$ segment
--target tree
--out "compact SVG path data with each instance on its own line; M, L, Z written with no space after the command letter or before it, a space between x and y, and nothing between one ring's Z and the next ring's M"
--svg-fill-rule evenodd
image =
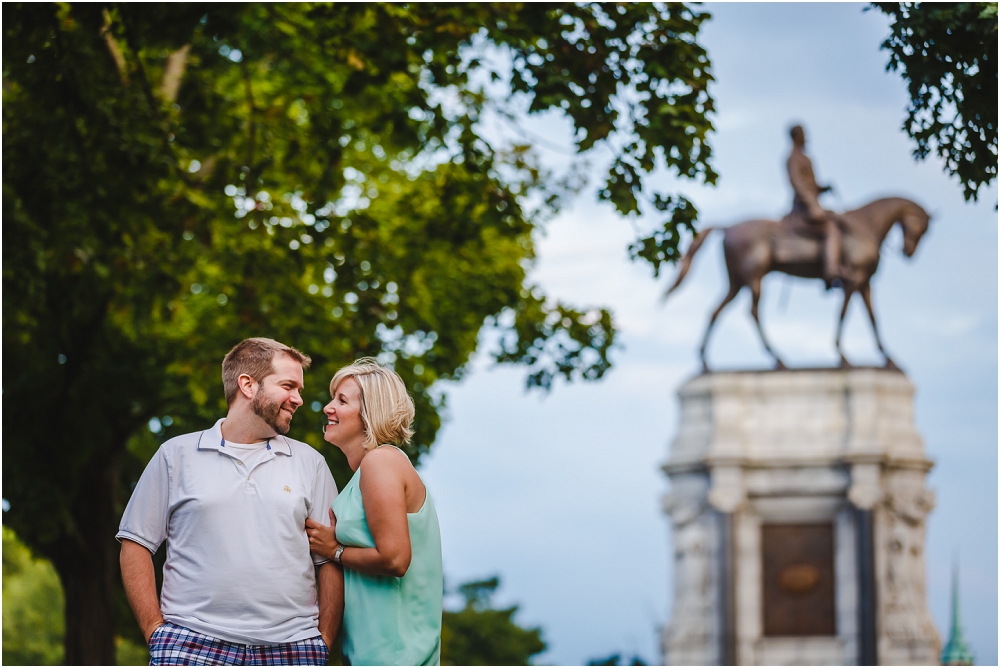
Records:
M526 629L519 626L512 620L519 606L502 609L492 609L491 599L499 585L499 578L495 576L489 579L465 583L458 588L465 599L464 608L456 611L444 611L443 618L441 659L443 665L529 665L531 657L544 651L546 647L539 628Z
M606 657L591 659L586 665L593 666L615 666L622 665L641 666L648 665L638 655L634 655L631 660L626 660L623 664L622 659L622 654L616 653Z
M913 153L918 160L924 160L933 151L945 161L945 172L958 178L963 187L966 200L977 200L980 187L993 181L997 174L998 73L997 64L998 40L997 3L872 3L892 19L891 33L881 47L891 52L887 69L899 71L907 83L911 100L903 130L917 143Z
M3 526L3 662L7 665L57 665L62 663L63 599L58 577L49 562L33 558L29 550L19 541L12 529Z
M434 382L461 377L485 327L498 331L497 362L527 366L529 387L550 388L556 378L596 380L609 368L615 333L609 311L554 303L525 278L534 256L533 235L573 190L542 170L529 146L491 145L479 128L483 115L522 99L533 113L561 108L572 123L580 152L604 144L615 156L601 195L624 213L640 211L643 200L670 211L683 199L643 192L643 179L658 163L691 178L715 179L708 162L709 62L695 38L706 15L681 5L77 4L4 4L3 74L3 344L6 405L4 491L12 506L4 518L35 553L52 560L66 599L65 660L69 663L113 663L115 631L135 639L137 632L121 593L114 536L128 490L163 439L207 426L225 411L219 378L220 359L244 336L269 335L310 353L315 363L306 376L307 404L290 433L322 450L341 484L349 473L344 459L320 440L318 410L333 370L361 355L377 355L401 373L418 405L413 461L433 444L445 399ZM661 234L649 255L658 262L676 255L676 237ZM491 78L509 86L510 98L486 94ZM506 54L511 66L491 65L490 53ZM666 220L667 232L686 222Z
M9 527L3 526L3 662L7 665L61 665L65 664L63 647L64 627L64 599L58 576L49 561L34 557L29 550ZM150 658L144 642L134 643L118 636L115 640L117 664L122 665L147 665Z

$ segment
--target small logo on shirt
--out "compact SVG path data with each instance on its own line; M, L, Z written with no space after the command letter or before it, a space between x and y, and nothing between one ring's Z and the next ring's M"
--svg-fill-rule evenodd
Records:
M286 485L283 488L284 491L290 493L291 491L290 487Z

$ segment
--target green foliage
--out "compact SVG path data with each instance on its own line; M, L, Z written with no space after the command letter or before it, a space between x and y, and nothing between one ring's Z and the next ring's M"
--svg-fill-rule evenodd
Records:
M630 662L622 663L622 655L618 653L606 657L589 660L587 665L592 666L617 666L621 665L642 666L648 665L638 656L633 656Z
M500 330L499 362L526 366L529 387L551 388L556 378L598 380L610 367L615 331L608 310L555 303L528 282L536 232L575 188L541 169L529 146L492 146L479 132L483 113L526 99L533 114L561 108L572 122L580 152L602 144L613 152L613 167L601 195L622 212L638 212L643 180L659 161L686 177L715 180L708 162L710 64L694 38L707 15L682 5L348 4L9 4L4 5L3 76L3 342L5 399L18 420L5 423L4 491L12 506L5 519L34 550L50 558L65 583L90 579L98 590L117 578L115 528L131 484L163 438L207 427L225 411L218 364L227 350L245 336L265 335L284 341L312 355L303 408L290 433L322 450L341 485L351 473L340 453L320 440L320 415L309 406L326 403L328 380L338 367L362 355L377 355L401 373L417 404L413 461L434 443L445 399L434 383L462 377L484 324ZM104 655L65 657L69 662L110 662L113 650L106 620L121 597L83 595L83 584L67 588L67 612L106 639ZM508 95L488 94L486 81L495 79L509 87ZM509 55L513 69L491 65L497 53Z
M584 312L559 304L553 309L547 307L537 291L525 289L522 295L523 307L514 314L512 327L503 333L496 359L500 363L519 361L540 368L528 377L528 387L550 387L556 374L560 374L568 380L576 376L589 380L598 380L610 366L608 355L614 344L614 330L609 312L605 310ZM582 340L590 341L590 346L579 345ZM547 360L546 364L537 364L542 360Z
M33 557L30 551L17 537L13 530L3 526L3 663L7 665L64 665L64 656L62 642L65 628L63 615L64 599L58 576L48 560ZM149 660L148 651L144 645L131 642L119 637L116 641L117 665L147 665Z
M517 24L504 16L504 27L494 40L511 48L514 57L512 87L515 92L533 93L530 109L535 112L560 106L575 124L577 146L582 152L609 138L617 128L627 139L617 153L599 197L613 203L620 213L638 213L643 176L653 170L657 158L687 178L701 177L713 184L718 177L708 164L711 152L706 140L712 125L705 116L715 109L706 87L713 80L706 51L695 42L700 25L711 15L677 3L659 7L645 4L613 3L566 4L558 5L527 5L517 9ZM612 102L627 96L642 103L626 105L624 117Z
M628 248L632 260L643 259L650 263L653 267L654 276L658 276L663 263L674 263L682 257L679 246L681 241L681 234L684 230L692 235L696 234L695 223L697 216L697 210L691 202L682 196L662 198L657 194L654 204L658 210L670 214L662 227L649 236L639 239Z
M121 637L117 637L115 641L116 645L116 664L126 666L144 666L149 665L149 653L148 649L145 645L127 640Z
M55 570L48 561L34 558L9 527L3 526L2 551L3 663L7 665L59 665L63 663L62 639L64 631L62 590Z
M891 34L881 46L891 53L887 69L899 71L908 84L911 101L903 128L916 143L914 154L917 159L925 159L933 150L944 160L946 173L957 176L963 187L966 200L977 199L980 186L993 182L997 174L998 71L997 66L998 40L997 3L872 3L893 19Z
M499 577L494 577L486 580L471 582L459 586L459 592L465 597L465 607L460 610L443 612L441 665L529 665L531 657L546 650L546 646L541 636L541 629L535 628L526 629L519 626L512 620L519 606L495 610L491 606L491 597L499 585Z

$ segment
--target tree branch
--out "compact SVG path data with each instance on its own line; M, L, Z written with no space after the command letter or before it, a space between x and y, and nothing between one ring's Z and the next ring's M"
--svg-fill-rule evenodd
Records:
M127 65L123 52L114 37L111 30L112 22L112 18L107 8L102 11L105 21L103 26L100 30L100 35L104 40L118 70L123 85L129 86L129 77Z
M160 90L161 95L167 103L174 103L176 100L186 67L186 62L187 56L191 48L191 44L187 44L172 53L168 56L164 72L163 79Z
M248 135L248 144L246 166L247 170L252 170L255 156L256 120L256 108L252 90L252 82L246 56L241 61L241 69L243 77L246 97L249 110ZM248 196L252 187L250 176L248 173L246 185Z

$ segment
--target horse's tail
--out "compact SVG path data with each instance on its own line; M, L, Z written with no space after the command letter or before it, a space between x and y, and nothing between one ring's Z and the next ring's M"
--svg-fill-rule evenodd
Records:
M695 238L681 260L679 272L672 286L663 294L662 299L664 301L678 288L690 269L695 254L700 248L711 232L718 228L712 227L707 227L700 232Z

